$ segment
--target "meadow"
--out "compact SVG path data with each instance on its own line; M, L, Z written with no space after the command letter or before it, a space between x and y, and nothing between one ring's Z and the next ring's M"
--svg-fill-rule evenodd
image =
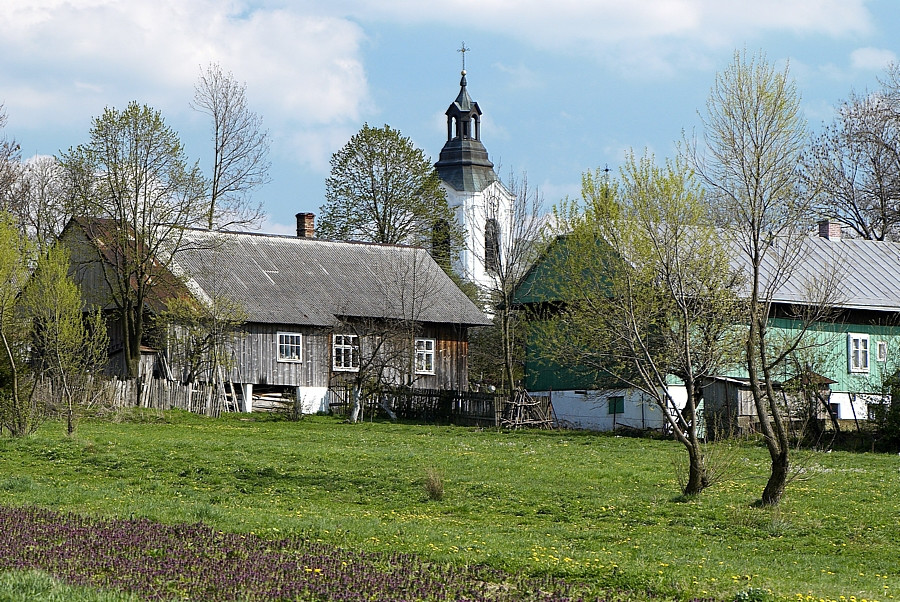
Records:
M231 415L214 420L179 412L137 412L117 422L84 420L73 438L66 438L64 425L51 421L29 439L0 439L0 507L35 507L102 520L114 518L171 525L207 525L216 533L242 535L265 541L300 541L350 553L369 554L380 567L391 555L409 555L420 566L455 574L493 569L520 580L563 580L578 595L623 600L663 599L872 601L893 599L900 585L900 459L897 455L809 452L798 455L799 472L780 507L755 507L767 474L767 452L755 441L715 446L712 450L727 477L697 498L680 497L676 474L684 460L681 447L672 441L567 431L506 431L375 422L350 425L332 417L312 416L295 423L264 415ZM0 592L49 591L42 599L52 599L60 585L22 569L2 576ZM237 556L221 566L225 572L249 560Z

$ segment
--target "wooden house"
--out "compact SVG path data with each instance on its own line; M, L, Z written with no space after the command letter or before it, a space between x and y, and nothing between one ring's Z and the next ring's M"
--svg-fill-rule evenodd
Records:
M180 248L160 278L166 281L150 298L145 310L156 315L175 297L209 308L225 302L241 324L225 344L218 363L225 377L243 390L244 411L250 411L254 390L277 389L298 396L306 413L328 410L329 390L358 377L417 388L467 390L467 329L490 323L483 313L469 300L425 250L414 247L320 240L313 237L312 214L298 214L298 236L200 230L184 230ZM103 297L102 273L111 268L103 251L103 240L89 220L75 220L65 231L62 240L74 248L73 257L88 302L110 307ZM153 339L147 339L148 352L156 350L158 374L175 379L210 378L210 374L189 374L186 361L173 342L179 336L178 326L156 327Z
M840 228L823 221L818 232L803 239L789 277L779 281L772 297L770 331L793 334L801 323L794 317L810 304L811 292L828 279L836 283L828 319L813 323L804 336L809 357L805 369L788 363L777 376L786 404L798 404L798 389L792 385L812 374L815 378L814 394L820 405L814 409L813 419L860 422L870 418L885 399L885 384L900 372L900 243L842 238ZM625 389L594 372L541 356L541 341L530 337L526 343L526 388L536 394L550 394L559 419L581 427L602 430L619 427L656 428L646 417L657 411L657 424L663 424L658 409L647 407L638 391ZM757 419L743 370L738 369L707 380L702 394L708 428L748 430ZM531 320L539 320L565 303L553 286L559 277L552 266L559 263L557 255L566 252L567 237L561 236L519 284L514 301L527 310ZM684 399L683 387L672 377L670 390L676 400ZM738 270L745 269L739 252L734 252L733 267ZM771 264L765 264L763 278L774 278Z

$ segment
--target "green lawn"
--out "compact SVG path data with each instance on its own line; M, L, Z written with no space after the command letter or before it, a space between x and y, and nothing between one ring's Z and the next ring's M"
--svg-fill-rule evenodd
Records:
M896 455L834 453L804 454L801 475L790 484L784 504L775 509L753 507L766 478L767 454L754 444L716 448L717 455L732 464L732 478L689 500L680 499L673 467L684 459L678 443L575 432L506 432L450 427L369 423L350 425L329 417L308 417L296 424L259 415L207 419L182 413L145 414L143 420L119 423L83 421L74 439L66 439L61 423L49 423L35 436L22 440L0 439L0 505L30 504L94 515L149 518L166 522L203 522L220 529L278 537L296 533L351 548L413 552L439 563L482 563L510 571L559 576L589 584L595 593L625 589L638 599L650 594L683 599L706 597L728 600L749 588L770 589L778 598L889 600L900 586L900 461ZM430 500L423 485L430 470L443 476L444 499Z

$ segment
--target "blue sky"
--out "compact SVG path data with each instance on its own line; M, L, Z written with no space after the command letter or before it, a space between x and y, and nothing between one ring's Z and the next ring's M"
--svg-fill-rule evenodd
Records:
M615 170L628 150L648 148L660 158L673 155L683 132L696 128L715 74L730 62L735 50L762 51L778 66L788 61L813 131L832 118L833 107L850 93L874 89L886 65L900 56L900 4L895 0L446 0L437 3L418 0L243 1L239 0L0 0L0 98L9 119L4 134L19 141L24 156L56 154L87 140L91 119L108 106L123 108L131 99L154 106L180 134L191 157L208 166L209 127L206 117L188 106L202 65L215 61L246 85L250 106L261 115L272 137L270 184L253 192L269 214L263 231L293 232L295 212L320 210L330 157L366 122L398 128L435 160L446 138L445 111L458 92L462 40L472 50L466 54L469 92L484 110L482 139L502 176L526 174L530 187L540 189L548 205L579 193L582 172L607 165Z

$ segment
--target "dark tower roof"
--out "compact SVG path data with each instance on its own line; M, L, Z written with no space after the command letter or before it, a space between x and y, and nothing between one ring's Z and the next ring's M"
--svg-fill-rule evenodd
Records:
M447 141L441 151L435 167L441 179L457 191L472 192L479 192L498 179L486 150L480 139L480 117L482 113L477 103L472 101L466 89L466 70L461 71L460 91L456 99L447 110Z

